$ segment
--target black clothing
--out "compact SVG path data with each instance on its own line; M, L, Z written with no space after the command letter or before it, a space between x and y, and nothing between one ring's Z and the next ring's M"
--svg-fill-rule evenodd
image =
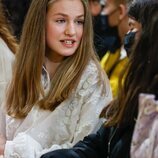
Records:
M117 127L106 127L102 126L98 131L96 134L90 134L89 136L85 137L83 141L79 141L73 148L69 149L62 149L50 152L42 156L41 158L129 158L130 156L130 145L134 128L134 125L130 125L119 128Z
M26 15L30 5L31 1L32 0L2 0L3 3L7 11L7 16L10 22L13 29L14 34L17 38L19 41L21 34L23 25L25 18Z
M105 55L107 51L110 51L111 53L115 53L117 49L121 47L121 41L119 35L117 26L111 27L108 22L108 15L100 15L93 17L93 21L94 37L94 43L96 51L100 59Z

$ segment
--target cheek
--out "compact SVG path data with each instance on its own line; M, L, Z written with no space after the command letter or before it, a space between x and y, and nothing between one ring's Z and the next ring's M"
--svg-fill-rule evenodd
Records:
M81 40L83 35L83 26L82 28L78 30L77 36L78 40Z
M50 41L54 41L52 40L57 39L57 36L58 38L61 31L61 29L58 29L60 28L55 26L50 23L48 25L47 23L46 30L46 39Z
M46 42L49 48L50 47L51 47L54 42L55 42L54 39L58 38L56 36L56 32L52 26L47 24L46 29Z
M52 23L47 23L46 30L47 37L48 36L50 36L54 34L55 33L55 29L53 25L50 24Z

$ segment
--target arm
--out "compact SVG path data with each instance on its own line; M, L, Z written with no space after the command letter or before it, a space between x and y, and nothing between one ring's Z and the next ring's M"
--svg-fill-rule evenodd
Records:
M12 71L12 66L13 58L14 60L13 54L2 39L0 37L0 73L1 71L0 78L0 106L2 103L3 99L5 95L5 91L7 84L11 77Z
M108 139L109 129L106 129L103 125L98 131L96 134L90 134L89 136L85 137L83 141L79 141L73 148L67 149L62 149L53 151L46 154L40 157L43 158L99 158L103 157L102 158L107 156L107 145Z
M31 137L25 133L20 133L12 140L14 141L6 141L5 149L4 153L4 157L7 158L15 157L22 158L35 158L37 157L37 153L42 150L42 148L40 144Z
M0 37L0 73L1 71L0 78L0 155L2 155L4 154L4 150L6 141L6 133L5 128L6 130L5 121L6 121L5 118L4 109L1 108L3 108L2 103L5 98L5 93L8 82L10 80L11 76L11 70L13 58L13 54L8 47L4 41Z
M94 131L97 125L98 125L100 112L101 112L104 107L109 104L109 103L112 99L112 96L110 87L109 82L107 78L105 79L106 83L106 94L105 92L102 96L103 86L103 85L99 83L98 75L96 71L94 73L95 68L92 67L92 71L91 69L90 72L87 76L88 76L85 81L81 84L78 94L78 96L80 99L78 100L78 104L81 105L81 109L79 113L77 113L78 117L78 118L77 122L73 122L73 124L76 124L76 127L73 133L72 134L72 141L66 142L59 145L60 144L53 144L52 147L47 150L48 151L45 150L41 155L47 152L59 149L65 148L69 148L71 147L80 140L81 140L87 135Z
M65 109L69 109L67 105L62 105L50 114L45 116L39 123L40 124L35 125L35 131L30 131L32 130L26 132L20 133L11 141L7 141L6 145L5 154L9 156L10 155L17 154L24 158L27 158L30 154L29 158L37 158L46 153L57 149L68 148L72 147L75 143L83 139L87 135L93 131L99 120L99 115L104 106L105 106L111 101L112 97L108 80L107 80L106 94L102 95L103 86L98 83L99 81L96 74L91 69L91 80L87 77L80 85L79 89L76 93L77 100L74 99L74 94L70 100L72 101L78 101L74 105L72 112L69 116L70 122L67 124L64 123L66 114ZM64 138L60 138L63 130L66 133ZM40 134L49 138L42 137L38 137ZM33 117L35 114L33 111ZM73 120L75 116L75 121ZM48 139L48 142L45 140ZM59 124L59 126L55 125Z
M4 152L6 140L4 136L2 135L0 135L0 155L4 155Z
M5 124L5 115L3 111L2 105L1 104L0 111L0 155L3 155L4 154L4 150L6 141L6 137L5 130L6 132L5 127L6 127Z
M158 153L158 146L157 148L158 140L158 103L156 99L155 101L155 96L150 94L141 94L139 98L139 111L138 116L135 127L132 140L131 149L131 158L137 158L141 157L146 158L153 157L151 158L156 158Z

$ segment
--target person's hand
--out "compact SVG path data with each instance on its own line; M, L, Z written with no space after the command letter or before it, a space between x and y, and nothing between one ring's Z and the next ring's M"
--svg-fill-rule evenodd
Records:
M4 151L6 142L6 140L4 136L0 135L0 155L4 155Z

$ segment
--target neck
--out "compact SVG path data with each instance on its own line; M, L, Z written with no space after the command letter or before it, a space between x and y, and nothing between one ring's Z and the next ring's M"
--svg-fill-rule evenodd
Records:
M57 69L61 62L59 62L53 61L46 57L45 58L45 65L46 69L48 72L51 80L54 75Z

